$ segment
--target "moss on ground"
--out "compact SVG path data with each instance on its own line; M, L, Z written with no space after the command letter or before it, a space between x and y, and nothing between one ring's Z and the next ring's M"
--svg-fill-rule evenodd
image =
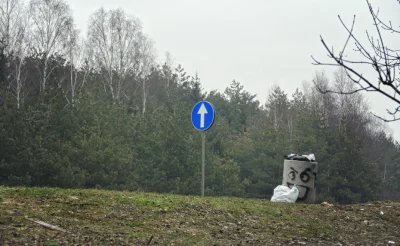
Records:
M74 190L51 188L16 188L0 187L0 245L147 245L151 238L151 245L314 245L387 245L390 240L400 244L400 203L387 201L368 204L324 206L317 204L310 205L304 204L273 203L265 200L227 197L204 197L110 191L100 190ZM27 218L45 222L67 230L67 232L53 230L29 220Z

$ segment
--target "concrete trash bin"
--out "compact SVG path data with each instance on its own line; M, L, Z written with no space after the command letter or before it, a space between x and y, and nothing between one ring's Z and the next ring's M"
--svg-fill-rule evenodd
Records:
M316 162L303 161L291 160L284 160L283 179L282 184L291 187L295 184L299 191L299 194L296 202L305 203L314 203L316 195L316 180L318 163Z

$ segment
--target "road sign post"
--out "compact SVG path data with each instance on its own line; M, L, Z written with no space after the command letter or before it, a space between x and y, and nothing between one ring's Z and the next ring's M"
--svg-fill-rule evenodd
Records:
M201 196L204 197L205 180L205 132L202 132L202 183Z
M191 120L194 127L196 129L202 132L202 175L201 190L201 194L202 198L204 196L205 182L205 131L209 129L213 124L215 119L215 112L214 108L212 104L206 101L200 101L193 107L191 116Z

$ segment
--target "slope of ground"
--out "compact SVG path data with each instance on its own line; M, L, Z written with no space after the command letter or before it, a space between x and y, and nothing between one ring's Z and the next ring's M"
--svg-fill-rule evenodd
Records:
M49 188L14 188L0 187L0 245L45 245L49 246L64 245L386 245L394 243L400 246L400 202L376 202L368 204L326 206L319 204L308 205L304 204L273 203L265 200L224 197L200 197L142 193L120 192L97 190L72 190Z

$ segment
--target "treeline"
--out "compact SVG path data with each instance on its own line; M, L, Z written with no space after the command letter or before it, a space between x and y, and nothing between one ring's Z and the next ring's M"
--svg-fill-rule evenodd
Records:
M361 94L344 95L321 94L317 88L342 88L351 90L353 85L342 70L337 71L330 82L325 74L317 73L312 82L305 84L289 96L278 86L273 87L266 103L262 104L236 80L223 92L203 90L198 75L189 76L180 65L174 66L168 58L164 64L156 64L152 40L144 34L140 20L119 10L96 10L90 18L87 35L84 39L75 28L70 8L63 0L32 0L27 3L20 0L0 0L1 16L0 41L0 185L51 186L70 188L100 188L199 195L201 185L201 136L190 123L190 113L194 104L200 100L209 100L216 108L216 121L211 130L207 131L206 182L206 195L270 198L274 188L282 182L283 155L293 153L314 153L319 163L318 178L318 200L345 203L363 202L378 199L400 199L400 146L386 131L383 124L368 113L368 106Z

